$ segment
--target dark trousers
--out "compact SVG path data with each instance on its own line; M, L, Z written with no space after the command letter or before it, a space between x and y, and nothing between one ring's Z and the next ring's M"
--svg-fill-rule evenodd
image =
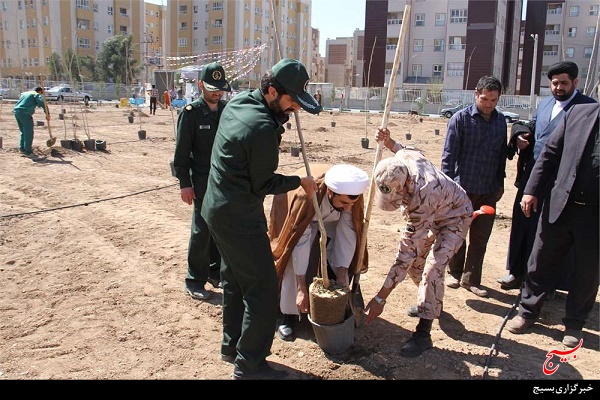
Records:
M524 279L527 272L527 265L534 243L539 222L541 210L546 199L546 195L538 198L538 213L531 210L530 217L526 217L522 211L520 203L522 200L526 179L518 191L513 204L512 217L512 221L509 244L507 255L507 265L506 267L510 274L520 279ZM573 248L569 250L564 264L565 268L561 270L561 277L557 280L555 288L561 290L568 290L570 286L573 274L574 254Z
M450 261L448 268L450 275L464 283L473 286L479 286L481 282L483 262L487 246L493 226L495 216L486 215L482 215L474 219L469 229L468 236L468 247L466 240ZM495 193L482 195L468 194L473 206L473 210L479 210L482 205L496 206Z
M589 206L577 205L571 202L567 203L561 215L554 224L548 222L548 201L543 207L531 256L528 263L528 273L522 291L518 314L525 318L529 319L538 317L548 292L554 288L563 271L565 258L571 246L574 250L574 273L566 302L565 316L563 322L566 328L577 329L582 329L594 305L596 296L598 291L600 270L598 246L599 240L599 205Z
M196 190L196 198L194 201L190 238L188 248L188 269L186 281L195 281L203 285L206 284L208 277L220 280L220 270L221 258L208 226L201 215L202 199Z
M151 114L155 114L157 106L157 97L150 97L150 112Z
M239 235L226 232L219 232L218 227L210 226L216 243L222 258L221 275L223 290L223 335L221 349L222 354L237 355L234 363L239 370L251 372L263 368L272 345L278 310L278 297L279 285L267 232L253 235Z

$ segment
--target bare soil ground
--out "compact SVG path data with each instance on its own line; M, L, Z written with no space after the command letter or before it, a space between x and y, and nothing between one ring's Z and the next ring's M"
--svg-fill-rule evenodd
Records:
M51 133L59 138L53 148L47 148L48 126L36 126L34 148L39 160L24 158L18 152L19 134L10 103L0 104L0 284L0 380L148 379L155 380L188 379L231 380L232 366L220 360L222 290L216 289L209 302L194 301L183 292L191 208L180 200L177 180L171 174L169 163L173 155L176 113L159 109L154 117L136 113L134 124L128 122L129 109L116 108L114 104L93 105L88 111L81 106L52 105ZM494 347L496 337L519 291L503 291L495 280L504 275L513 197L515 161L508 161L505 197L498 204L496 221L485 260L483 284L491 296L482 299L463 289L447 289L443 315L433 325L434 348L413 359L400 357L399 348L409 338L418 321L405 313L416 301L416 287L408 279L393 291L381 316L375 322L355 328L354 344L344 354L330 355L322 351L306 318L299 324L297 341L286 343L275 337L269 361L290 372L289 379L342 380L567 380L600 378L598 301L584 330L583 346L561 363L555 355L556 373L546 376L542 369L551 350L569 350L560 343L566 293L562 292L545 305L540 321L528 334L514 335L504 329ZM382 120L381 114L323 112L318 116L300 114L307 155L311 162L352 163L372 173L375 151L374 131ZM404 224L399 212L386 213L374 208L369 228L370 270L360 278L365 304L377 292L395 256L398 239ZM392 114L388 125L395 138L419 148L439 166L447 119ZM290 147L299 144L294 118L281 146L280 171L287 174L303 165L302 157L292 157ZM60 140L74 138L106 141L106 151L75 151L61 147ZM362 137L371 138L368 149L361 146ZM146 140L139 140L139 129L146 130ZM57 116L63 107L67 110L64 121ZM264 201L267 214L270 209L271 195ZM43 120L40 109L33 118ZM410 131L412 140L404 139Z

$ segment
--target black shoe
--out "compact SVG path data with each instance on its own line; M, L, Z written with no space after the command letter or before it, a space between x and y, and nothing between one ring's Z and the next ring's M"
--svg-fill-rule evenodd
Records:
M233 364L235 360L236 356L236 355L221 354L221 360L225 362Z
M210 276L207 280L207 282L211 284L213 287L214 288L222 288L221 282L220 279L216 278L212 278Z
M277 331L279 338L285 341L294 341L296 337L294 331L294 321L297 316L295 315L290 315L284 314L283 319L280 325L278 326Z
M502 290L518 289L520 288L522 283L522 279L518 278L511 274L508 274L508 275L504 277L497 280L501 285Z
M400 349L400 355L404 357L417 357L425 351L433 347L433 343L429 334L424 334L419 332L415 332L412 336L410 340Z
M265 362L265 366L257 371L247 372L241 370L236 367L233 373L233 380L278 380L283 379L288 376L288 371L278 370L274 369Z
M206 300L211 297L211 293L204 289L204 285L200 285L199 283L192 281L187 281L185 287L186 292L195 300Z

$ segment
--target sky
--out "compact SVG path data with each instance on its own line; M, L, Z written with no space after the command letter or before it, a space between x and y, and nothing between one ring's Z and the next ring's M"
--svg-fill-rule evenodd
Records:
M352 37L355 29L365 30L365 0L312 0L312 27L319 29L320 33L319 52L324 56L326 49L325 44L327 39L334 39L338 37Z
M327 39L334 39L338 37L352 37L355 29L364 30L366 0L312 0L312 18L311 27L319 29L320 33L319 51L323 56L325 53L325 44ZM167 5L167 0L144 0L151 3Z

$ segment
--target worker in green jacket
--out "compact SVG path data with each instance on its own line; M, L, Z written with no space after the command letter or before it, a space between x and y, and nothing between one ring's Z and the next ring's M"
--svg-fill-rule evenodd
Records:
M44 89L38 86L34 90L22 93L13 110L20 132L19 151L30 158L32 155L32 146L34 135L33 115L35 112L36 107L44 109L46 116L46 120L50 121L50 114L48 108L45 103L43 96Z
M260 88L238 94L229 101L221 116L212 151L207 190L200 213L208 224L222 258L221 269L221 283L223 287L223 334L220 359L234 364L233 379L281 379L288 374L284 371L273 369L266 361L272 345L278 310L279 286L267 231L267 224L263 204L266 195L282 193L302 186L309 199L313 197L317 187L313 177L287 176L277 173L279 158L279 146L290 114L303 109L314 115L322 110L313 96L306 92L309 76L304 66L297 60L283 59L262 76Z

